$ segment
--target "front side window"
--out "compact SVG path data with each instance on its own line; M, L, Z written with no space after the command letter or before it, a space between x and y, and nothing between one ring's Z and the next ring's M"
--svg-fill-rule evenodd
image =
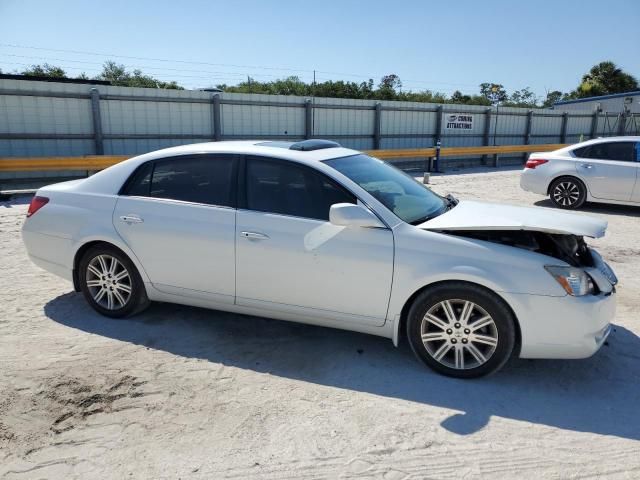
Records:
M573 152L578 158L607 160L624 161L638 161L637 146L636 142L626 142L607 142L594 144L574 150Z
M319 172L315 172L309 168L291 162L266 159L261 157L248 157L246 163L246 201L248 210L252 210L307 218L328 221L330 206L337 203L357 203L356 198L334 182Z
M394 167L382 161L362 154L352 156L332 159L324 162L337 170L356 183L379 201L405 222L415 224L421 223L442 213L446 210L446 203L444 199L408 175Z
M201 155L176 157L148 163L139 168L125 188L124 195L130 195L169 199L220 206L234 206L234 168L235 158L231 155Z

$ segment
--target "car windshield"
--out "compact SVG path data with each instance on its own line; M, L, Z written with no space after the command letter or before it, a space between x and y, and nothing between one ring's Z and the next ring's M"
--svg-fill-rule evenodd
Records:
M436 216L447 210L447 201L408 175L396 168L378 159L362 154L352 156L331 159L324 162L338 171L356 183L388 208L397 216L405 222L416 225Z

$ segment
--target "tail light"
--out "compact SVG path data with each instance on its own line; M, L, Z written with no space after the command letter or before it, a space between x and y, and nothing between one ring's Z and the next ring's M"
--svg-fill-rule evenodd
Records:
M525 165L525 168L535 169L537 167L544 164L549 162L549 160L543 159L528 159Z
M40 196L34 196L30 203L27 214L27 218L33 215L40 209L49 202L49 198Z

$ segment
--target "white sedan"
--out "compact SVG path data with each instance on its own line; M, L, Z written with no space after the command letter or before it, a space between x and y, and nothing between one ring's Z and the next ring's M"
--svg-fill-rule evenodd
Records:
M439 196L414 179L382 161L327 141L309 140L296 143L257 141L207 143L176 147L135 157L84 179L47 186L39 190L31 203L23 229L24 244L33 263L70 281L96 311L110 317L123 317L140 311L152 301L171 302L357 331L391 338L396 345L405 338L419 359L440 373L458 377L474 377L497 371L513 355L525 358L585 358L595 353L607 338L615 310L615 275L596 251L588 247L583 238L604 236L606 221L536 208L496 205Z
M578 209L587 201L629 205L640 205L640 182L638 182L640 166L640 137L625 136L596 139L580 143L551 152L531 154L521 176L521 187L525 190L549 197L556 206L566 209Z

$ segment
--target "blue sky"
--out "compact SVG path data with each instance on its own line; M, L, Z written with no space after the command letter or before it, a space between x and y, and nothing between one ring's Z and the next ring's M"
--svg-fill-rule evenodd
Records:
M434 2L414 0L378 1L325 0L312 2L283 0L201 1L158 2L154 1L0 0L0 67L4 72L23 69L28 64L47 62L65 67L70 74L100 72L103 60L111 59L165 80L174 79L190 89L220 83L235 83L249 75L261 81L293 74L309 81L315 68L318 79L375 80L388 73L398 73L406 90L428 89L450 93L457 89L467 93L477 93L479 82L500 82L510 91L528 86L541 96L549 89L570 90L577 85L582 74L596 63L609 58L634 75L640 78L640 0L595 1L497 0L490 2L463 0Z

